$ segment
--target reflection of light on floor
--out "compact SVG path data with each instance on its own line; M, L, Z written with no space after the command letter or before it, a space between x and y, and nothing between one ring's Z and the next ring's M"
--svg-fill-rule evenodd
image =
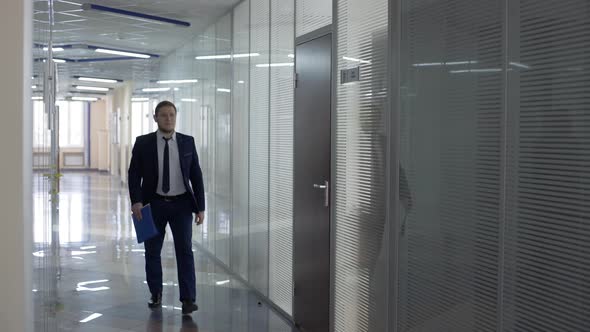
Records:
M77 286L76 291L89 291L93 292L107 290L111 288L109 287L104 286L98 287L85 287L88 285L109 282L109 280L104 279L106 280L99 280L82 282L78 283Z
M170 283L166 282L161 285L166 286L170 286L175 287L173 286L178 286L178 284L177 283L169 282ZM147 281L143 281L144 284L147 284Z
M82 246L84 247L80 247L80 251L81 250L96 249L98 247L96 246Z
M216 282L216 285L222 285L230 283L230 280L222 280L224 281L220 281Z
M38 292L38 290L36 289L31 290L34 292Z
M92 314L86 318L82 320L80 320L80 323L85 323L100 317L103 315L99 313L94 313Z
M73 250L71 253L72 256L76 256L92 254L96 254L98 252L94 251L79 251Z
M83 192L61 192L59 196L59 229L58 227L60 242L61 244L69 243L82 242L84 237L85 223L90 221L83 217ZM44 193L35 193L33 205L34 211L34 223L33 230L35 243L45 243L52 244L51 210Z
M45 257L45 255L44 251L36 251L38 252L33 252L33 255L36 257Z
M170 308L176 310L182 310L182 308L180 307L168 306L164 306L163 304L162 308L167 308L165 309Z
M83 260L85 259L82 257L76 256L71 257L74 259Z

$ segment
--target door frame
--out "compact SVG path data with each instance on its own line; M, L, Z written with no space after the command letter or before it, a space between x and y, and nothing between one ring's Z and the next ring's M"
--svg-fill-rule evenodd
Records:
M335 150L336 134L334 129L336 128L336 104L337 100L336 96L338 77L337 36L335 28L336 20L334 15L333 23L322 27L301 36L295 38L295 42L294 49L301 45L313 40L323 37L327 35L331 35L332 46L331 47L331 85L330 89L331 93L330 108L330 174L329 199L330 203L329 210L330 247L329 252L330 264L329 269L330 279L329 302L329 332L334 330L334 304L335 282L334 284L335 276L335 226L334 222L335 202L336 202L334 193L335 183L335 161L336 155ZM295 322L295 297L293 291L292 302L293 314L292 318ZM293 249L292 266L292 271L295 271L295 252ZM297 74L296 60L295 62L294 73ZM293 109L296 110L295 97L294 102ZM335 11L336 5L336 1L333 5ZM295 75L294 79L295 83L297 79Z

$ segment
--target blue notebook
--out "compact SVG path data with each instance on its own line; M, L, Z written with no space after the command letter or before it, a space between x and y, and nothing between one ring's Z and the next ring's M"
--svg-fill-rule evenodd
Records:
M155 226L152 213L151 208L149 204L148 204L142 208L142 219L140 222L133 214L132 217L137 237L138 244L141 243L159 234Z

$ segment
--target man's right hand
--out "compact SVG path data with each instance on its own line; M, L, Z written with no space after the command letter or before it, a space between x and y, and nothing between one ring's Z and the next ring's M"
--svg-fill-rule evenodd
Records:
M143 207L143 203L134 203L132 207L132 212L134 216L136 216L137 219L140 220L142 219L142 215L141 210Z

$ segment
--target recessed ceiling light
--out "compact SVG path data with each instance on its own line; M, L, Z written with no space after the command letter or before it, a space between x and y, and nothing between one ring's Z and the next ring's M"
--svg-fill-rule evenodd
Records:
M94 78L92 77L78 77L78 80L83 81L101 82L104 83L118 83L118 81L113 79Z
M171 89L169 88L143 88L142 91L145 92L161 92L168 91Z
M230 89L222 88L217 88L217 91L220 92L230 93L231 91Z
M151 56L147 54L138 53L122 51L107 49L101 48L97 48L94 52L102 53L118 55L141 58L146 59L151 58Z
M58 47L53 47L52 50L54 52L59 52L64 51L64 48ZM48 51L49 49L48 47L44 47L43 50L44 51Z
M95 97L73 97L70 99L77 101L96 101L99 99Z
M136 102L149 101L149 98L145 97L134 97L130 99L132 100L130 101Z
M186 98L182 98L181 101L186 102L197 102L197 99Z
M109 88L102 87L84 86L76 86L75 88L79 90L92 91L99 91L104 92L109 91Z
M160 80L155 83L162 84L177 84L192 83L196 83L199 81L196 79L185 79L181 80Z
M253 57L260 56L260 54L258 53L244 53L242 54L232 54L234 55L229 54L219 55L199 56L195 57L195 59L200 60L224 59L236 58Z

